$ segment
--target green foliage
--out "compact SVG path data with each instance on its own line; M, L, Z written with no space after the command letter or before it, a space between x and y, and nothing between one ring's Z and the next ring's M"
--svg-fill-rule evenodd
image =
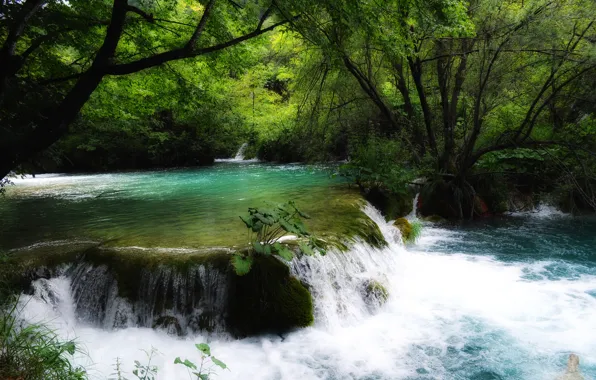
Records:
M326 252L320 241L310 233L302 220L310 218L307 214L299 210L293 201L287 203L262 209L248 208L248 215L239 217L248 230L250 244L246 253L235 253L232 257L232 264L237 274L241 276L249 272L253 264L255 255L268 256L277 256L287 261L293 260L294 252L288 243L280 242L280 238L289 234L297 239L303 239L298 242L299 251L303 254L311 256L317 252L323 256Z
M404 218L400 218L394 221L394 226L400 230L402 238L404 244L412 244L416 242L420 235L422 230L422 223L418 221L411 222Z
M411 230L410 237L408 243L415 243L419 238L422 232L423 226L421 222L419 221L413 221L415 222L411 222Z
M78 351L75 341L62 341L54 331L42 324L26 324L19 317L19 299L13 298L12 305L3 305L4 307L0 312L0 378L6 379L57 380L69 379L78 380L88 379L84 369L71 364L72 357Z
M173 363L185 366L191 375L198 380L207 380L216 373L215 368L218 367L221 369L228 369L227 365L212 355L211 352L210 346L204 343L199 344L194 345L200 353L200 362L198 365L187 359L183 360L177 357Z
M407 153L398 141L372 137L364 144L358 147L351 157L350 162L341 166L338 173L357 184L360 188L365 190L378 188L386 190L392 194L404 195L409 193L407 185L414 177L414 172L410 169L406 167L403 158L407 157Z
M154 348L149 351L144 351L147 358L147 363L142 363L136 360L134 362L134 368L132 374L139 380L155 380L157 376L158 371L158 367L151 364L153 358L158 351Z

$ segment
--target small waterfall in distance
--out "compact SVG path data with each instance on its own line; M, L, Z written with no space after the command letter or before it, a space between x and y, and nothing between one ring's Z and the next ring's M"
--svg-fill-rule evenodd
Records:
M243 143L238 150L234 158L234 160L239 161L244 160L244 154L248 146L248 143Z
M239 148L234 157L232 158L216 159L215 162L228 163L246 163L257 162L259 161L255 158L248 160L245 159L245 155L246 149L247 149L249 144L247 143L243 143Z

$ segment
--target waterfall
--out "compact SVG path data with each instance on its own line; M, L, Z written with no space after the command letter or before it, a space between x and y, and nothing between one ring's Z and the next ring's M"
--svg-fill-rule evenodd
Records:
M420 193L418 191L415 196L413 200L413 207L411 212L406 218L409 220L416 220L417 218L417 210Z
M256 159L245 160L245 152L248 146L248 143L243 143L239 148L234 157L233 158L217 159L216 158L215 162L228 163L252 163L257 162L259 161L255 158Z
M248 143L243 143L239 148L234 158L234 160L239 161L244 160L244 155L245 151L248 146Z
M377 379L381 380L415 378L510 378L501 374L514 373L518 379L553 379L564 370L564 362L571 351L579 354L588 379L596 375L596 346L590 332L596 329L592 311L596 305L596 273L580 263L566 263L541 260L503 262L492 256L439 250L436 241L453 243L471 236L461 231L427 226L419 243L406 249L397 230L372 206L366 205L363 210L378 226L388 243L387 248L377 249L357 240L346 253L330 249L326 256L300 257L289 263L290 270L311 292L314 304L315 326L280 335L266 335L241 340L229 339L224 320L228 288L223 273L198 264L182 272L161 266L142 269L136 280L138 291L122 299L122 286L105 266L82 263L73 264L48 278L34 281L31 292L20 299L24 320L34 322L41 321L53 327L66 339L78 338L90 356L76 356L75 363L92 367L94 378L105 379L112 373L116 357L120 358L126 372L130 375L135 360L146 361L141 350L152 346L161 351L153 363L159 367L158 380L186 378L186 368L173 364L175 357L197 358L194 343L209 342L214 353L230 366L230 371L218 371L218 379L241 380L249 373L257 379ZM371 283L387 289L385 296L368 292ZM176 337L179 329L186 329L186 338ZM564 277L555 281L548 278L549 273Z
M198 331L221 333L229 331L225 320L229 287L228 273L202 265L190 266L184 270L162 265L157 267L143 268L131 275L121 269L115 272L107 266L82 262L72 264L53 273L53 278L36 280L32 286L34 290L32 297L56 310L67 309L69 324L75 321L106 330L137 327L162 329L177 335L191 334ZM303 256L289 263L291 273L309 288L313 297L316 323L328 326L340 326L358 321L375 312L382 303L375 294L370 294L370 286L388 286L388 275L395 266L395 251L403 250L399 231L386 221L377 209L367 203L363 210L368 217L378 225L385 239L389 242L391 249L378 250L358 240L347 253L331 249L326 256ZM135 280L126 280L132 275Z

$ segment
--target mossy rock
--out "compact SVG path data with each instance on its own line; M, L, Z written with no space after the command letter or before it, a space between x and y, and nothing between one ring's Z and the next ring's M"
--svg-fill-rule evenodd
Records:
M380 306L386 303L389 296L389 294L385 286L376 280L368 280L364 282L362 289L362 295L367 305L374 307Z
M413 238L413 228L410 222L405 218L398 218L393 224L395 227L399 229L401 233L402 239L405 243L409 241Z
M233 275L228 303L228 316L227 321L232 333L237 336L249 336L264 333L282 333L296 328L310 326L314 322L312 297L309 291L295 278L291 276L287 266L274 257L256 256L250 273L243 276Z

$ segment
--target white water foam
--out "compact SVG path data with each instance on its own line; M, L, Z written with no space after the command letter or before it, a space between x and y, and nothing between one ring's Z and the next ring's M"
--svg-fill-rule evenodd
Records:
M248 143L243 143L239 148L237 152L233 158L220 159L216 159L215 162L226 163L252 163L260 161L257 158L253 159L245 160L245 152L248 146Z
M532 210L526 211L512 212L506 213L506 215L520 217L548 218L560 217L569 216L569 214L565 213L554 206L542 203Z
M319 379L521 379L536 380L553 379L564 371L566 357L571 352L578 353L587 379L596 373L596 318L592 317L596 306L596 276L580 276L578 280L530 281L524 277L528 270L538 270L549 262L521 263L504 263L487 256L436 253L432 251L433 240L448 239L454 236L447 230L427 228L417 246L407 250L400 244L395 231L374 208L368 205L365 211L379 226L390 245L379 251L359 242L346 254L331 252L322 258L304 258L292 264L292 271L311 287L316 309L315 326L280 337L275 336L238 340L221 337L210 341L214 354L229 365L231 371L220 371L217 379L265 379L270 380ZM198 356L193 344L208 340L206 336L197 335L183 339L172 337L163 332L136 328L108 331L86 326L76 320L67 278L36 282L37 293L24 299L24 314L29 321L42 320L56 326L64 337L77 337L89 355L77 355L77 362L90 367L92 378L105 379L112 371L117 356L130 374L134 360L144 361L143 349L154 347L160 351L154 362L160 369L158 379L187 379L187 373L181 366L172 364L176 356L197 360ZM371 310L363 300L360 290L362 282L372 279L384 283L390 297L384 306Z

